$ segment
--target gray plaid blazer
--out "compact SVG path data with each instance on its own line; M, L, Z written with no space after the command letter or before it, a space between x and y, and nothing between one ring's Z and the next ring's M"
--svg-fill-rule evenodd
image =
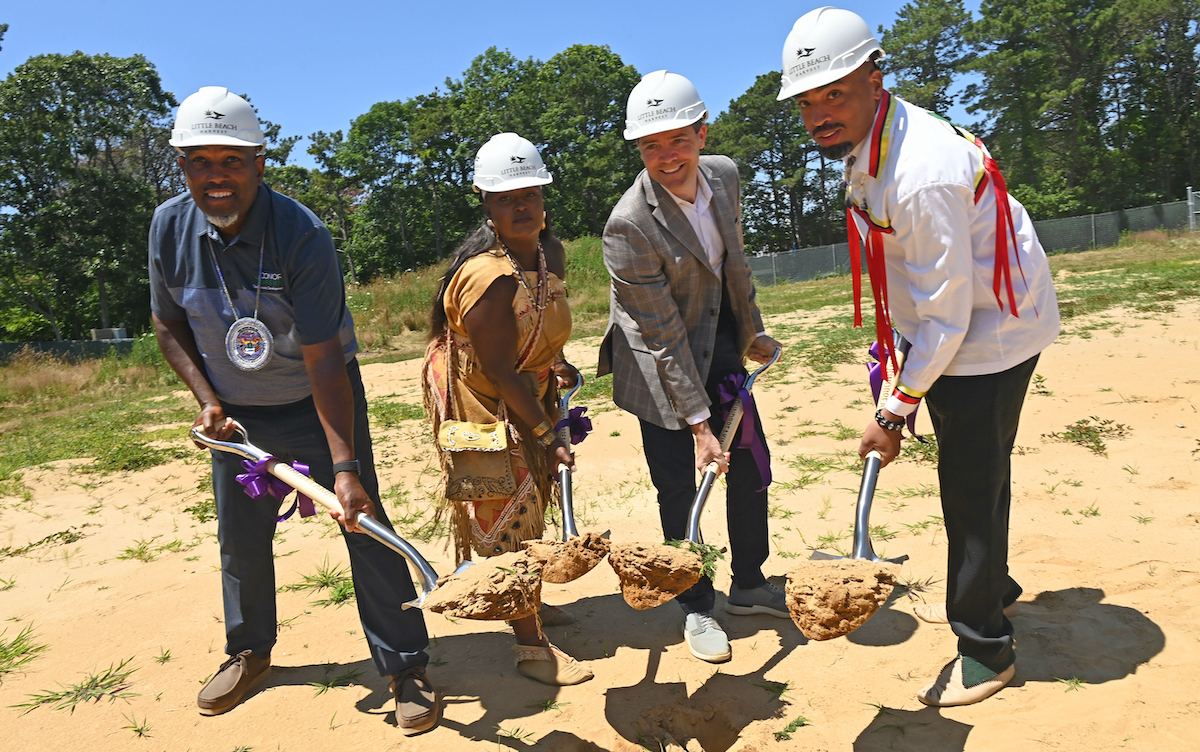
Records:
M723 282L711 266L695 231L668 192L643 170L612 211L603 235L603 257L611 278L609 324L600 352L597 376L613 373L613 400L618 406L659 427L676 430L686 427L686 418L702 411L710 402L704 388L712 358ZM724 273L732 307L738 326L738 346L744 355L763 326L752 278L745 258L741 228L739 178L734 162L726 156L701 156L700 168L711 188L713 212L726 249Z

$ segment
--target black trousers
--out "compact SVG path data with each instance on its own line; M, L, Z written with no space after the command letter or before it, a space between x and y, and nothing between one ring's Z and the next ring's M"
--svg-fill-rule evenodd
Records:
M763 485L750 449L733 449L731 454L727 479L727 518L733 579L740 589L760 587L766 580L761 569L769 553L768 528L768 492L755 490ZM690 428L671 430L640 420L644 451L652 480L656 488L663 533L667 540L684 540L691 505L696 494L695 442ZM724 290L712 363L705 387L712 403L712 417L708 420L713 433L719 437L722 427L717 387L727 375L739 372L746 374L737 345L737 327ZM701 613L714 610L715 594L711 579L706 577L676 599L686 613ZM761 422L756 409L747 413L762 434Z
M268 655L276 641L277 627L275 570L273 543L279 502L269 496L252 500L235 478L244 471L239 457L212 449L214 493L217 511L226 635L226 651L230 656L248 648L260 655ZM381 675L395 674L413 666L426 666L428 638L421 609L402 609L402 604L417 596L405 559L363 533L348 533L337 525L348 548L359 616L375 667ZM333 487L332 459L326 436L311 397L283 406L242 406L223 403L227 415L243 423L252 443L284 461L298 460L310 466L312 478L327 488ZM361 465L360 480L375 504L377 520L391 528L380 499L368 422L367 406L358 363L354 360L347 366L354 397L354 440L356 457ZM326 519L323 524L338 524Z
M948 541L947 612L952 629L959 638L959 652L998 672L1014 663L1013 626L1003 614L1003 607L1018 598L1021 588L1009 575L1007 561L1009 517L1011 498L1011 457L1026 391L1039 356L1003 372L978 376L941 376L925 397L939 446L938 470L943 512Z

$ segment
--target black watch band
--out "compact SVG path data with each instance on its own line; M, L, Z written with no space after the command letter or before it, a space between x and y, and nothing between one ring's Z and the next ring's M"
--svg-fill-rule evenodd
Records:
M333 472L335 476L340 473L345 472L354 472L356 475L360 473L360 462L357 459L349 461L341 462L333 464Z
M893 431L901 431L905 424L904 420L893 422L884 417L882 413L882 409L878 409L875 415L875 419L878 425L886 430Z

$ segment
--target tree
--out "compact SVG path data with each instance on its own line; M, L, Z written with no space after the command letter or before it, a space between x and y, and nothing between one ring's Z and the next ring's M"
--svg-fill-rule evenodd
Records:
M78 338L88 324L108 327L113 314L135 327L148 323L148 293L145 283L145 228L154 204L154 190L142 180L154 161L141 145L147 144L175 103L172 96L163 90L155 67L140 55L124 58L76 53L69 55L44 55L31 58L0 83L0 205L5 213L0 229L0 286L7 298L41 317L43 332L61 340L65 327Z
M534 83L538 95L536 128L527 137L543 145L541 150L554 176L554 183L548 189L547 209L554 221L555 230L563 237L601 234L612 208L642 168L636 148L622 139L627 94L640 80L639 74L606 46L575 45L549 59L538 71Z
M881 66L895 77L895 84L891 90L902 98L928 110L944 114L955 104L956 97L949 92L954 78L976 56L970 45L964 45L963 33L971 18L960 0L912 0L900 9L891 28L879 27L881 44L888 54Z
M792 100L776 101L779 85L777 72L758 76L753 86L730 105L710 126L706 151L731 156L738 164L742 182L743 230L747 250L775 252L831 241L832 233L840 220L830 215L829 208L823 199L826 175L815 146L805 127L798 108Z

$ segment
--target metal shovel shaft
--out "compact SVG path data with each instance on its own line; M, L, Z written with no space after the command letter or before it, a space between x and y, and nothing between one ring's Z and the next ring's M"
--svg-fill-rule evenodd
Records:
M687 530L687 540L694 543L704 543L700 530L700 519L709 494L719 472L719 465L713 461L706 468L696 496L690 509ZM719 439L721 453L729 452L736 431L741 422L744 411L743 399L739 396L734 402L723 426ZM743 389L749 394L757 377L777 361L781 353L781 348L777 348L769 361L763 364L748 377L743 385Z
M561 496L560 502L562 518L562 539L564 543L574 537L580 537L573 514L573 498L571 470L565 465L560 463L558 468ZM569 420L569 402L571 397L582 388L583 380L582 373L578 375L577 383L559 400L559 419L562 424ZM559 438L566 446L570 448L570 425L564 425L559 432Z
M437 585L438 575L423 556L409 543L378 521L365 515L359 515L354 523L368 535L404 557L418 573L422 582L422 591L415 600L403 604L403 608L422 607L428 595ZM342 506L336 495L289 465L277 460L271 460L267 466L268 471L292 487L305 494L330 512L342 512ZM197 427L191 428L191 438L209 448L230 453L257 462L267 458L269 454L250 443L246 429L234 420L234 429L243 435L244 442L230 442L209 438Z

